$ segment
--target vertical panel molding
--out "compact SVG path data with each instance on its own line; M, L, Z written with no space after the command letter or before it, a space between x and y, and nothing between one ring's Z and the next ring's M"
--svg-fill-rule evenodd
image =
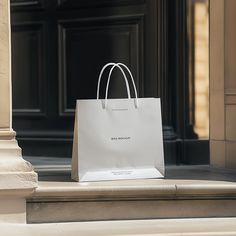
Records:
M47 75L45 67L45 46L46 42L45 37L45 24L42 22L24 22L12 25L12 35L13 61L12 59L13 67L13 112L14 116L28 117L30 116L39 117L46 116L46 102L47 96L46 83Z
M224 66L225 61L224 60L224 29L225 31L224 24L224 0L215 0L210 2L210 139L215 140L225 140L225 129L224 125L225 121L224 102L224 77L225 73Z
M84 94L80 94L81 90L78 86L77 92L72 91L76 86L75 82L81 81L80 84L85 83L85 78L80 77L81 74L77 74L77 81L69 77L71 74L69 67L73 68L72 63L72 57L67 47L69 45L77 45L74 49L79 48L83 48L85 38L92 35L99 35L101 40L102 38L105 43L106 37L113 37L113 39L122 42L122 46L127 46L128 50L124 47L124 53L122 55L122 59L128 59L133 71L138 76L135 76L138 91L142 90L143 82L143 78L139 78L139 71L142 70L143 64L140 63L143 52L143 41L142 37L143 29L143 16L127 16L111 17L92 18L61 21L59 23L59 34L58 36L59 46L59 106L60 116L73 116L75 104L72 106L76 98L87 98ZM92 96L91 90L97 82L95 77L91 78L87 75L91 83L83 85L83 91L86 87L87 91L86 96ZM83 54L86 61L86 55L80 49L80 60ZM113 51L113 57L117 57L116 53L119 51ZM74 58L73 59L76 63L80 62ZM73 82L74 80L74 86L68 84ZM106 45L100 44L100 48ZM69 98L68 94L72 94ZM96 41L93 41L94 46ZM128 56L126 58L125 52ZM109 45L105 46L109 48Z
M225 144L224 146L225 138L225 116L224 93L224 79L225 73L224 62L225 64L224 56L225 52L224 43L225 38L224 37L225 24L224 17L224 0L211 0L210 5L210 161L212 165L223 166L225 162ZM220 157L214 153L221 153L221 157ZM221 145L215 145L220 141ZM220 147L223 150L219 150Z

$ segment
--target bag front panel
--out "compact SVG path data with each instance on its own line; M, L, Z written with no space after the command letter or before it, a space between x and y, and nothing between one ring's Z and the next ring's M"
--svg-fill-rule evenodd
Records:
M146 168L157 167L163 175L164 173L164 167L163 148L162 133L161 118L160 99L152 98L139 98L139 108L135 107L134 99L109 99L106 107L104 110L102 100L77 100L78 144L79 172L82 177L88 171L95 171L125 169Z

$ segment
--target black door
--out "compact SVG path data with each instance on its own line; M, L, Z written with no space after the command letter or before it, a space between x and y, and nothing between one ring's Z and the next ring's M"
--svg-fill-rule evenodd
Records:
M186 32L185 23L185 1L147 0L42 0L34 1L12 0L12 55L13 77L13 125L25 156L44 157L71 157L73 135L75 99L95 98L98 74L104 64L111 61L125 63L132 71L136 81L139 97L161 97L162 101L166 162L174 164L182 160L184 142L181 128L184 123L184 106L180 105L184 102L184 82L186 78L185 72L185 36ZM119 74L115 72L110 91L111 97L126 97L123 81L118 80ZM105 86L102 82L102 92Z

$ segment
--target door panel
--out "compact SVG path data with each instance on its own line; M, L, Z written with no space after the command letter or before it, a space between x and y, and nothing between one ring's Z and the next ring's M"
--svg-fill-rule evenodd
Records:
M44 43L43 39L45 33L43 24L20 24L13 26L12 39L12 58L13 62L12 64L13 78L19 78L14 80L13 85L13 98L14 116L18 117L19 116L28 117L32 116L37 117L45 116L46 105L45 80L44 60L43 55Z

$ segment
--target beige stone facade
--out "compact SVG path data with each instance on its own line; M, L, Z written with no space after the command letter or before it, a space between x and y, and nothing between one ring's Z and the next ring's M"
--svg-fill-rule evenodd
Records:
M8 0L1 0L0 3L0 73L0 221L13 222L26 222L26 198L37 186L37 175L33 170L31 164L22 159L21 150L15 138L15 133L12 129L12 121L11 83L11 55L10 32L10 9Z
M236 15L235 13L236 9L236 1L232 0L214 0L210 2L210 149L211 157L210 155L211 164L215 166L230 168L236 168L236 121L236 69L235 71L236 47L235 43L236 35L235 25Z

